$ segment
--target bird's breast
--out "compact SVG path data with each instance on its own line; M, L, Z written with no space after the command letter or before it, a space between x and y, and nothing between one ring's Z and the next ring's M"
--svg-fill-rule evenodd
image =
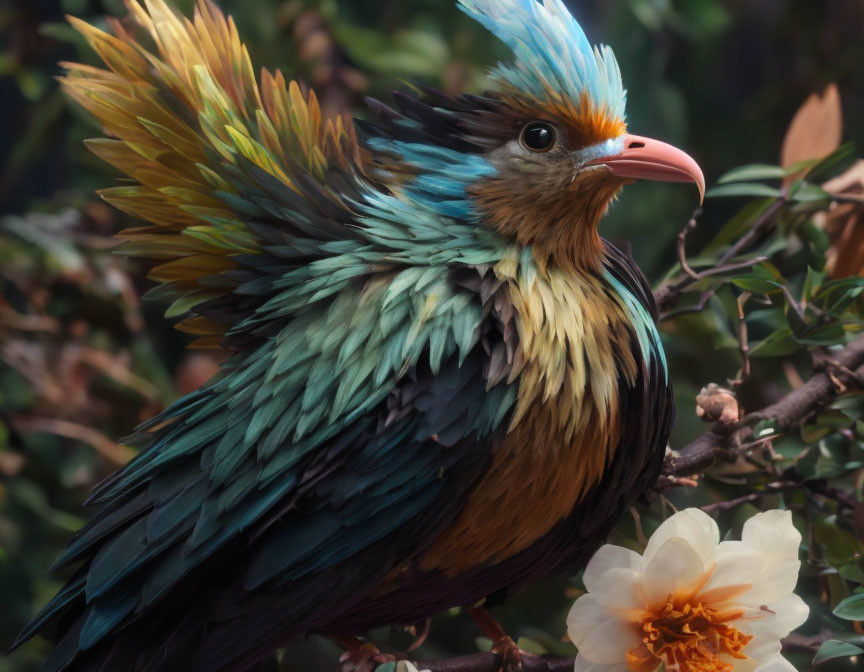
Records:
M507 429L494 438L492 463L471 493L457 520L432 543L421 561L422 569L456 575L479 566L495 564L531 546L571 512L600 480L615 451L620 437L619 394L620 382L634 382L639 368L634 358L633 334L624 305L600 278L572 276L551 268L546 277L517 273L505 278L516 315L522 366L518 379L518 401Z

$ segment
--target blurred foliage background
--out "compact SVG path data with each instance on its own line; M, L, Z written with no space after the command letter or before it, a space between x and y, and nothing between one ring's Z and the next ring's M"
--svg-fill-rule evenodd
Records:
M0 649L60 584L44 572L87 513L79 504L92 486L131 456L117 440L166 404L204 382L217 368L219 354L185 350L186 337L172 329L159 303L139 299L149 286L142 265L111 254L113 232L131 225L126 216L103 205L93 191L115 183L115 173L86 152L81 140L100 134L94 123L64 99L54 80L62 60L93 62L93 56L62 18L68 12L103 26L105 14L124 15L122 0L0 0ZM701 162L709 183L741 164L777 164L789 123L804 100L833 81L841 94L832 114L805 119L798 144L841 132L837 114L842 108L844 141L864 141L864 1L850 0L569 0L590 39L613 45L629 91L629 128L682 146ZM743 409L760 409L813 372L813 351L848 341L862 325L861 282L831 280L831 275L860 274L859 206L853 197L841 207L818 186L833 178L835 191L864 195L864 176L854 171L854 150L845 147L815 173L787 177L778 189L779 172L761 169L731 181L769 180L727 189L727 198L712 198L687 242L693 266L711 267L779 198L782 202L768 234L742 252L771 259L745 273L689 285L682 306L710 290L704 310L665 320L663 331L680 408L671 446L679 448L706 428L693 409L701 387L733 380ZM714 471L693 487L669 490L623 522L614 540L635 548L673 506L710 505L753 496L741 505L716 507L722 529L736 530L754 510L788 505L804 535L807 562L799 588L813 614L788 654L800 670L810 669L814 651L822 648L820 669L860 670L863 658L849 657L864 640L863 566L864 506L859 505L864 478L864 407L858 394L848 394L828 411L770 445L767 462L752 458ZM233 14L258 66L278 67L314 86L329 109L362 111L363 96L384 97L403 81L426 80L450 93L484 89L486 68L507 54L503 46L445 0L223 0L219 3ZM676 237L696 205L693 191L678 186L640 183L627 188L602 227L612 240L627 242L653 284L677 276ZM573 655L563 638L565 613L580 587L576 579L546 581L514 599L495 613L528 650ZM464 616L455 612L436 618L419 658L447 657L487 646ZM284 653L270 668L332 670L337 654L329 643L314 637ZM47 645L35 641L0 662L0 672L36 670ZM772 485L791 473L803 483L829 481L853 499L844 503L799 486L785 490ZM743 295L753 355L749 377L742 369L736 301ZM403 648L411 642L411 633L381 631L376 640ZM844 619L831 613L844 600ZM187 11L192 0L176 0Z

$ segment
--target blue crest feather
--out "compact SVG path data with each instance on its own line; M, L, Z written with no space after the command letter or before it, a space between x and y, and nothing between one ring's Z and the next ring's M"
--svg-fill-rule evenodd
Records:
M495 72L496 77L517 90L530 93L540 99L548 98L551 93L576 102L586 93L595 108L603 110L611 117L623 121L625 117L626 91L623 86L619 68L612 50L607 46L591 47L581 27L560 0L459 0L460 8L482 24L512 49L515 59L512 63L499 64Z

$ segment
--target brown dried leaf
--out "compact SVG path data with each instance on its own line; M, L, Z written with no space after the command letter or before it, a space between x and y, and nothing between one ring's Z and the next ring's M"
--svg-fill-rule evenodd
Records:
M864 206L854 203L834 203L828 212L820 213L814 218L817 224L823 228L831 240L831 245L827 254L827 268L832 277L864 276ZM845 172L822 185L827 193L864 197L864 161L858 161Z
M786 133L781 152L781 166L788 167L805 160L824 158L837 149L841 143L843 128L841 101L837 86L831 83L822 95L814 94L809 97L795 115ZM790 183L796 176L789 176L784 180L784 184Z

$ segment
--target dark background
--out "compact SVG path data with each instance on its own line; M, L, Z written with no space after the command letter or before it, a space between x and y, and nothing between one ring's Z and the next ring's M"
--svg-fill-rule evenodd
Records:
M138 265L108 254L111 233L131 224L125 216L102 205L92 192L115 182L117 176L85 151L81 140L100 134L95 124L63 98L54 78L62 72L57 61L94 58L62 18L68 12L100 25L105 14L124 15L120 0L0 0L0 218L0 309L0 380L0 649L59 585L43 573L82 516L78 504L91 486L128 456L114 442L181 392L191 390L212 372L216 355L186 352L186 337L172 330L156 303L137 300L149 286ZM846 140L864 141L864 2L857 0L571 0L569 4L592 41L610 43L617 55L629 93L628 114L630 131L660 138L686 149L701 163L709 184L729 169L745 163L777 163L784 133L796 110L808 96L835 81L842 95ZM358 109L365 95L385 98L403 80L424 79L448 91L483 90L486 68L507 55L504 47L446 0L221 0L220 5L234 15L256 66L279 67L313 85L331 109ZM674 262L675 236L695 206L695 192L677 185L638 184L627 188L602 227L607 236L627 242L653 282ZM674 442L684 442L702 429L692 412L694 394L702 384L734 375L738 357L734 348L717 351L679 339L670 351L680 407ZM559 581L532 590L502 613L521 635L551 651L570 651L560 642L567 605ZM439 618L425 654L432 657L470 651L477 633L461 616ZM284 656L295 663L284 669L332 669L333 651L315 639ZM712 201L690 243L697 249L734 213L740 202ZM0 663L0 672L36 670L45 645L37 641ZM38 314L44 322L11 323L10 313ZM176 1L186 11L192 2Z

